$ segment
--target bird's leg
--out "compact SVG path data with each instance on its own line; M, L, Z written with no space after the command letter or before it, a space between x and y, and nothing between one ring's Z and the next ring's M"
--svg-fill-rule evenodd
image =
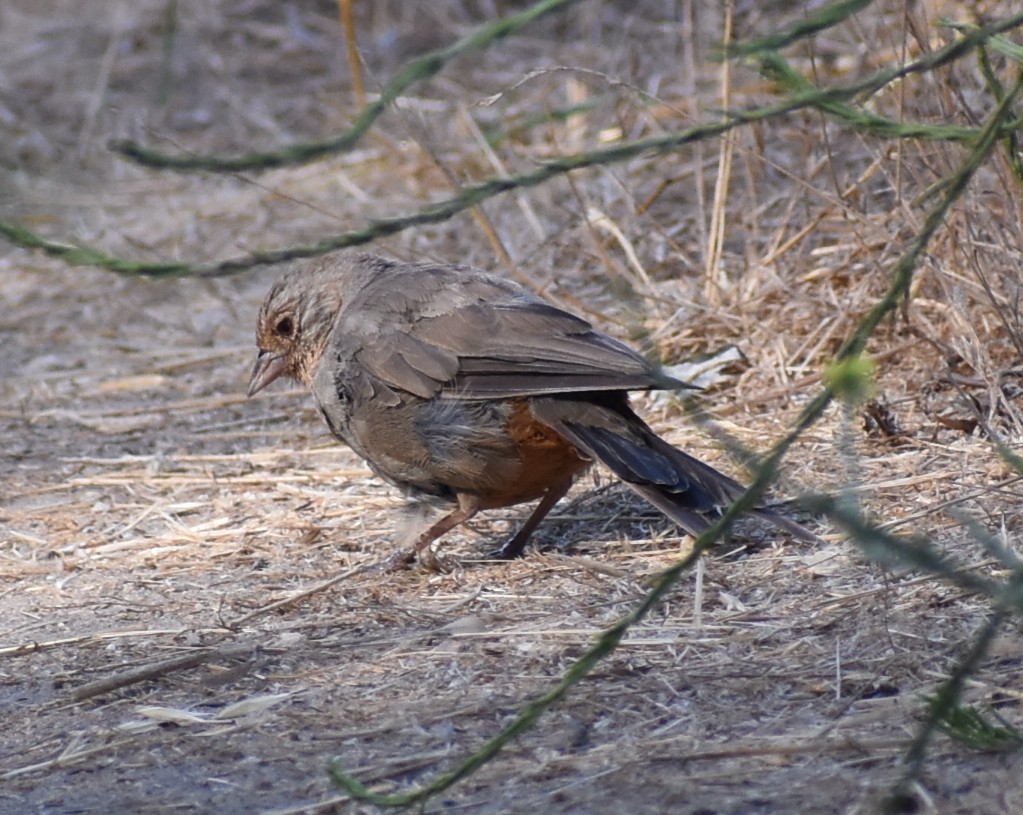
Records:
M479 511L479 502L477 496L461 493L457 495L458 507L432 524L429 528L419 535L414 546L414 550L417 555L435 540L457 526L472 518Z
M562 481L557 483L550 487L532 513L517 533L495 552L493 556L498 559L513 559L520 556L533 532L551 510L569 490L574 480L571 475Z
M448 514L440 518L419 535L411 549L397 550L386 562L386 568L391 569L409 565L417 559L426 567L434 570L443 571L442 566L429 548L431 543L452 529L470 519L479 511L479 502L476 496L462 493L458 495L458 506Z

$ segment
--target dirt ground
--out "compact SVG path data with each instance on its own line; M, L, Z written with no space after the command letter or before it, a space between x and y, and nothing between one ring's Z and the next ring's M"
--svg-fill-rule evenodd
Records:
M517 563L486 559L529 508L488 513L442 541L451 572L348 573L391 552L405 525L400 496L327 434L307 393L281 386L246 400L257 308L279 268L258 268L227 278L149 280L78 268L0 242L0 813L367 813L330 782L331 761L378 791L407 791L454 767L516 717L524 702L549 690L602 630L635 607L658 574L688 551L691 540L602 472L583 478ZM408 92L351 153L297 168L223 175L145 170L109 152L110 138L132 138L169 152L233 154L335 136L357 115L337 6L331 2L7 0L0 7L0 215L51 237L139 260L217 260L319 239L452 196L458 184L530 170L544 159L715 120L723 102L746 108L770 100L771 84L737 64L726 78L711 46L722 39L721 3L583 3L457 61ZM881 566L826 522L808 519L823 547L751 526L715 549L615 651L496 760L424 805L424 812L677 813L872 813L903 772L903 760L932 695L954 668L991 610L988 602L925 572ZM482 213L406 231L372 247L398 257L466 262L514 276L611 332L678 362L737 348L742 357L718 372L701 398L722 432L751 450L768 450L818 390L827 359L888 285L891 266L921 225L929 186L956 168L966 153L950 144L882 141L801 112L669 153L584 172L487 201ZM996 580L1008 570L967 528L972 519L1018 551L1023 492L990 440L1019 446L1020 425L1019 190L1002 155L983 169L924 258L909 306L870 342L877 368L874 419L835 406L792 449L776 495L845 489L894 532L928 534L950 558ZM998 3L879 3L792 55L795 67L823 82L846 81L945 43L940 15L999 14ZM428 4L355 4L370 98L404 62L522 4L445 0ZM904 812L1023 812L1023 761L1018 751L978 751L939 733ZM869 102L877 114L976 126L992 106L975 61L908 81ZM1023 643L1013 621L966 684L965 701L1017 725L1023 717ZM692 427L674 397L641 395L636 406L667 439L740 478L746 475L715 435ZM804 11L737 3L736 37L773 32ZM709 276L714 213L725 215L726 232ZM726 197L714 193L723 166L732 174Z

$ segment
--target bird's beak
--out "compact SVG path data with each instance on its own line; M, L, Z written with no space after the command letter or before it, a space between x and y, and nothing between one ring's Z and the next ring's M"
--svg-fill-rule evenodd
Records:
M287 359L285 355L272 355L269 351L261 350L258 355L251 375L247 393L247 397L251 397L271 383L284 373Z

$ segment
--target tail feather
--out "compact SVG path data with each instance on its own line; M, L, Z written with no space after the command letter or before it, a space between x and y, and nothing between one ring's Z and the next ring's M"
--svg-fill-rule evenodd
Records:
M678 500L677 496L652 486L625 481L624 483L692 536L697 537L708 529L715 516L715 510L709 512L695 511L687 507Z
M593 458L600 461L637 493L695 537L705 531L716 517L745 490L742 485L719 471L669 444L655 434L624 402L612 405L606 396L603 404L585 402L585 410L579 410L580 401L573 401L571 410L561 400L536 400L533 407L535 415ZM804 540L820 543L819 538L795 522L768 508L756 508L752 513Z

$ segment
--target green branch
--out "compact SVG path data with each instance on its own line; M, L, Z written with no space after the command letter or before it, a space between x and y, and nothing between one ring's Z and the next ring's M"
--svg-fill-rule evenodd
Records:
M894 815L910 811L907 806L912 782L920 775L928 747L934 734L957 706L967 679L974 673L986 655L993 640L1008 615L1007 609L998 609L991 615L975 638L967 654L962 658L929 705L927 717L910 747L905 758L906 771L883 803L881 811L887 815Z
M744 56L779 50L799 40L807 38L819 32L836 26L854 14L870 5L873 0L841 0L806 15L802 20L790 27L764 37L745 42L729 43L726 50L726 56Z
M111 149L140 164L150 167L183 171L200 170L219 172L261 171L279 167L300 165L326 156L351 150L380 116L409 86L438 74L450 60L465 52L486 47L506 37L543 16L574 4L577 0L542 0L523 12L503 18L477 30L449 46L423 55L405 65L383 90L378 99L364 109L349 130L334 139L300 144L274 151L254 153L233 157L171 155L146 148L133 141L114 141L109 145Z
M189 276L195 274L194 265L186 263L164 262L135 262L107 254L95 249L67 244L49 240L13 222L0 221L0 233L12 243L23 248L40 250L50 256L55 257L72 266L92 266L128 276L173 277Z
M842 101L829 99L821 101L813 106L855 130L883 139L911 139L929 141L969 142L978 136L978 129L974 127L913 122L901 122L869 112ZM757 70L766 78L779 84L791 96L811 94L819 89L801 74L792 68L780 54L772 53L757 56ZM1002 125L1003 135L1011 135L1020 124L1011 120ZM996 94L996 100L1000 102L1001 96Z
M854 540L870 561L886 566L916 569L938 576L968 592L992 599L999 599L1001 590L1000 585L951 560L925 538L910 538L896 535L881 529L871 523L856 509L851 509L840 500L831 496L817 495L801 499L801 503L810 511L827 516Z

